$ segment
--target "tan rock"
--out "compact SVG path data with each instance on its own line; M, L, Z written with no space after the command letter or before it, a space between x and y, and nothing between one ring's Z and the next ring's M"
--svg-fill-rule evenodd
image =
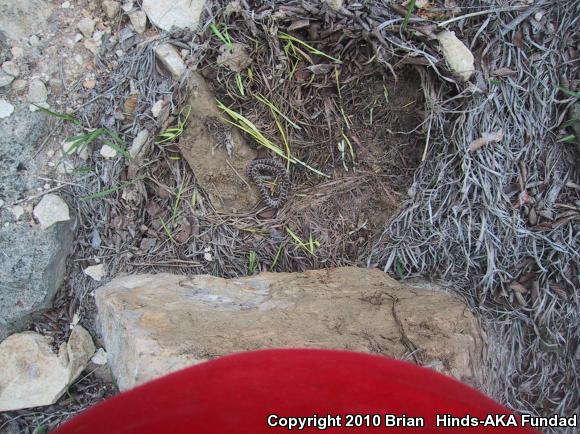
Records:
M478 386L481 376L482 339L476 320L462 302L443 292L409 287L399 283L376 269L340 268L299 273L265 273L255 276L229 280L211 276L139 275L118 278L95 291L99 322L112 371L122 391L187 366L220 356L241 351L280 347L331 348L382 354L428 366Z
M33 211L33 215L37 218L42 229L44 230L57 223L70 220L70 215L68 206L64 200L55 194L46 194L36 206Z
M169 72L174 80L179 80L186 68L184 63L180 55L176 49L171 44L167 43L163 43L155 47L155 53L157 57Z
M345 0L324 0L324 2L328 4L333 10L337 11L341 9L343 5L344 1Z
M196 175L196 179L208 194L211 202L218 212L231 213L250 211L258 201L258 197L246 178L247 167L252 160L256 158L256 151L245 142L238 130L224 123L221 119L224 115L216 105L215 98L207 83L197 72L191 72L190 77L190 95L188 104L191 108L189 122L179 143L180 150Z
M41 335L34 332L27 332L11 335L0 344L0 408L0 412L54 404L84 369L88 361L94 353L95 348L91 337L85 329L80 326L75 326L67 344L63 344L57 354L53 351L50 338Z
M454 32L445 30L441 32L436 36L440 44L443 55L448 65L452 72L464 81L468 81L475 71L474 62L474 56L466 45L456 37Z
M146 29L147 19L145 12L138 10L133 10L128 12L128 16L135 31L140 34L144 33Z

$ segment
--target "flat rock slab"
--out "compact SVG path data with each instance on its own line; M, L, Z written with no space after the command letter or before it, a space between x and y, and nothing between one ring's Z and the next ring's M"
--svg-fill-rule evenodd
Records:
M293 347L339 349L381 354L418 363L450 375L476 386L480 384L483 344L478 324L468 309L462 302L443 292L414 288L403 285L376 269L340 268L300 273L265 273L255 276L229 280L210 276L186 276L166 274L119 277L95 292L99 323L113 373L122 391L184 367L230 353L259 349Z
M222 120L224 115L217 107L213 93L201 75L194 72L190 78L190 97L188 103L191 109L188 125L179 142L179 147L184 157L193 170L197 181L207 194L216 211L223 213L241 213L249 211L257 204L258 198L254 188L250 185L246 175L247 168L250 162L257 157L256 151L245 142L238 130L234 129Z

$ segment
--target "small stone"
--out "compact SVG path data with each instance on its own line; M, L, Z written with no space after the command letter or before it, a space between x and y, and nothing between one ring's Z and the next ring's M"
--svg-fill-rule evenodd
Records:
M466 45L456 37L454 32L445 30L439 33L437 37L440 43L443 55L451 71L463 81L468 81L475 71L474 62L474 56Z
M71 4L70 1L67 1L63 2L61 6L63 9L67 9L71 8Z
M0 99L0 119L9 117L14 111L14 106L4 99L2 99L4 98Z
M128 15L135 31L139 34L144 33L146 29L147 19L145 12L138 10L135 10L128 12Z
M161 62L167 69L171 74L174 80L179 80L179 79L186 68L184 63L177 50L171 44L167 43L163 43L155 47L155 51L156 55Z
M134 8L134 4L133 1L127 1L123 3L121 7L123 11L127 13L133 9Z
M140 243L140 249L145 252L149 252L150 251L156 246L157 242L158 241L154 238L143 238Z
M44 230L56 223L70 220L69 208L65 201L57 195L53 194L45 194L33 211L33 215L37 218L42 229Z
M96 265L90 266L83 270L84 273L91 278L96 281L101 281L105 274L104 265L105 264L100 264Z
M119 14L120 10L120 3L117 1L104 0L106 1L103 1L103 8L107 17L110 19L116 18L115 17Z
M97 30L99 31L95 31L92 36L92 39L99 44L101 44L104 33L103 31Z
M2 69L5 73L10 75L16 78L19 74L19 69L15 62L11 61L7 61L2 64Z
M26 80L18 79L19 80L15 80L12 84L12 89L13 89L18 92L22 91L27 88L28 83Z
M14 206L10 209L10 210L16 220L19 220L22 215L23 215L25 211L23 207L18 205Z
M131 146L129 150L129 154L130 154L132 158L136 158L141 151L149 136L149 131L145 129L140 131L134 139Z
M38 104L46 102L48 97L48 92L46 87L44 83L39 79L32 79L29 85L28 96L28 100L30 103L34 103Z
M88 50L93 54L96 55L99 53L99 49L100 43L97 42L92 39L85 39L83 43L84 47Z
M163 100L159 100L155 102L151 109L153 117L155 118L159 117L164 106L164 102Z
M96 80L92 79L88 79L83 82L83 87L85 87L87 89L94 89L96 86Z
M3 87L10 85L14 80L14 76L11 75L6 73L2 70L0 70L0 88Z
M107 159L111 159L117 157L118 155L117 151L111 147L107 145L103 145L101 149L100 150L100 154L103 158Z
M325 3L328 4L329 7L335 11L337 11L341 9L343 5L343 0L324 0Z
M80 42L83 38L83 35L79 33L76 33L74 37L74 42L76 43Z
M0 200L0 208L2 208L3 207L5 202L1 199Z
M204 255L204 259L209 262L213 261L213 257L211 253L207 252L205 252Z
M89 38L91 38L91 36L95 28L95 22L93 19L89 18L83 18L77 23L77 27L84 37Z
M107 355L106 351L102 348L99 348L95 353L91 359L91 362L95 364L96 365L103 365L107 364Z
M23 57L24 53L24 52L22 48L17 46L13 46L11 49L12 56L15 60L16 59Z
M39 45L40 41L39 37L37 35L33 35L29 37L28 41L29 45L33 47Z
M541 11L539 11L535 13L534 16L535 21L539 22L541 21L543 17L543 12Z
M61 160L56 168L57 172L58 173L62 175L68 175L73 173L75 169L75 166L73 162L69 160L65 159Z

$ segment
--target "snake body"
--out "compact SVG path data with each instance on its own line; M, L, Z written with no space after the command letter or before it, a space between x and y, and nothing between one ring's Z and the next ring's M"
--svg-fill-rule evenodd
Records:
M260 197L264 204L271 208L279 208L287 201L290 182L286 169L280 162L272 158L254 159L248 167L248 177L256 184ZM267 186L265 181L268 181L276 187L277 194L272 194L272 189Z

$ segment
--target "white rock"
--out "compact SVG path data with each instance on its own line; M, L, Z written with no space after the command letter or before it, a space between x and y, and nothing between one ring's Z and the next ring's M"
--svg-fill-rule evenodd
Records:
M129 150L129 154L130 154L132 158L136 158L141 151L149 136L149 131L145 129L140 131L134 139L131 146Z
M11 61L7 61L2 64L2 69L5 73L10 75L14 77L18 77L19 73L19 69L15 62Z
M126 1L121 5L121 9L125 12L128 13L129 11L133 10L134 6L134 2L131 0L127 1Z
M162 100L157 100L153 105L151 109L153 117L155 118L159 117L164 106L164 101Z
M468 81L475 71L474 62L474 56L466 45L456 37L454 32L445 30L439 33L437 37L440 43L443 55L451 71L464 81Z
M141 10L134 10L127 13L129 17L132 25L135 31L140 34L144 33L146 29L147 19L147 15Z
M74 42L77 43L83 39L83 35L80 33L76 33L74 37Z
M0 100L0 119L9 117L14 111L14 106L4 99L2 97Z
M105 144L100 150L100 154L103 158L107 159L111 159L117 157L118 155L117 151L111 147Z
M120 10L120 3L117 1L104 0L106 1L103 1L103 8L107 17L110 19L116 18L115 17L119 14Z
M1 199L0 200L0 208L2 208L3 207L5 202Z
M155 47L155 51L156 55L162 63L167 69L171 74L174 80L179 80L186 67L184 63L177 50L171 44L167 43L163 43Z
M70 1L66 1L62 3L61 7L64 9L68 9L72 6L71 5Z
M37 78L30 81L28 93L28 102L38 104L46 102L48 97L48 92L44 82Z
M11 335L0 344L0 405L0 412L49 405L57 401L86 366L89 359L95 350L91 337L87 331L80 326L76 326L71 333L68 343L61 346L57 355L53 350L50 338L41 335L34 332L27 332Z
M10 210L16 220L19 220L22 215L23 215L25 211L23 207L18 205L14 206L10 209Z
M33 35L28 38L28 42L30 46L35 47L33 46L38 46L40 42L40 38L36 35Z
M324 2L328 4L333 10L337 11L341 9L343 4L343 0L324 0Z
M87 38L91 38L93 32L95 28L95 21L92 19L87 17L82 19L77 23L77 27L82 34Z
M84 269L83 272L94 280L97 281L101 281L105 274L104 264L97 264L99 265L90 266Z
M48 228L56 223L70 220L69 208L65 201L57 195L53 194L45 194L33 211L33 215L37 218L43 230Z
M4 72L5 71L0 70L0 88L3 87L10 85L14 80L14 76L11 75Z
M157 26L164 30L169 31L173 28L183 29L187 28L191 29L195 29L199 21L199 19L205 4L205 0L144 0L142 6L150 21Z
M102 348L99 348L95 353L91 359L91 362L95 364L96 365L105 365L107 362L107 355L106 351Z
M23 57L24 53L24 50L20 47L16 46L12 46L14 47L11 47L11 52L14 59L17 59Z
M65 175L71 174L75 171L75 166L73 162L69 160L65 159L64 159L62 160L61 160L56 168L58 174Z

